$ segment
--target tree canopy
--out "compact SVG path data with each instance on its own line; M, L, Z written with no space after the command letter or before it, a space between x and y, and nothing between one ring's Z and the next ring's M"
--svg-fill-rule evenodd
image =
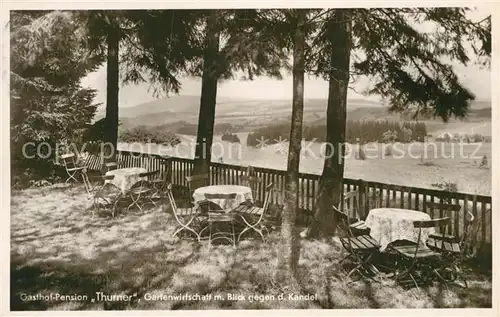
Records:
M488 66L491 53L491 16L479 21L471 21L468 13L473 9L465 8L375 8L350 10L350 21L352 25L352 48L350 74L352 81L358 76L367 76L372 83L365 93L383 97L388 102L391 111L399 112L410 109L417 115L431 113L445 121L454 116L461 118L466 117L470 102L475 98L474 94L461 83L450 62L455 60L466 66L474 61ZM321 25L314 47L316 64L315 74L327 78L330 74L328 57L336 47L328 46L327 17Z

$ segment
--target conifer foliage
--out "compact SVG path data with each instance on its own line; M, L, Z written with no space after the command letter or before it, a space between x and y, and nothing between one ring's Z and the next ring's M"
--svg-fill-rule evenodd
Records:
M97 106L93 101L96 91L80 86L80 80L98 67L102 60L100 56L92 54L88 49L86 40L87 36L86 30L80 26L73 12L63 11L11 11L10 22L10 34L11 56L10 60L11 146L12 172L12 183L21 181L23 171L26 178L45 177L53 173L52 163L55 156L56 145L64 141L77 142L93 117ZM36 155L37 146L41 155ZM41 146L44 141L46 145Z

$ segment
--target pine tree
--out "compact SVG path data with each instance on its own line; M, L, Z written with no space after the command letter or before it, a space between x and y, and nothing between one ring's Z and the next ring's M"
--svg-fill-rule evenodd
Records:
M96 70L102 61L102 57L92 53L87 44L87 32L78 22L74 13L66 11L11 11L10 20L11 68L10 72L11 114L11 155L13 171L12 183L18 182L21 173L34 174L27 177L49 177L54 171L53 163L56 158L56 145L63 143L75 143L81 141L81 137L94 115L97 105L93 103L96 91L92 89L83 88L79 81L89 73ZM49 143L50 151L46 158L38 156L30 158L34 154L36 146L43 142ZM23 153L24 145L28 153ZM29 146L29 142L33 142L33 147Z
M471 61L466 51L466 45L471 45L475 54L482 58L481 62L487 64L491 53L491 17L478 22L471 21L467 16L468 8L415 8L391 9L378 8L376 9L336 9L330 14L326 14L320 30L321 39L317 40L315 54L311 54L317 61L317 74L329 80L330 87L338 87L329 91L329 99L327 113L327 132L339 126L345 129L345 103L350 77L354 75L365 75L373 79L374 83L368 93L383 96L390 105L390 111L399 112L411 109L415 114L432 111L433 115L446 122L450 116L465 117L474 96L469 90L462 86L452 68L444 59L453 59L465 64ZM316 205L315 218L308 230L309 236L315 236L321 232L328 235L334 233L330 225L322 227L321 223L329 223L330 206L338 204L342 196L344 167L342 157L339 164L333 164L325 159L318 195L321 202ZM327 142L334 144L344 144L344 130L337 130L336 133L327 134ZM438 26L434 32L423 33L414 27L424 22ZM353 48L358 52L363 52L363 57L355 57L351 63ZM346 39L339 43L339 38ZM317 230L319 225L322 230Z

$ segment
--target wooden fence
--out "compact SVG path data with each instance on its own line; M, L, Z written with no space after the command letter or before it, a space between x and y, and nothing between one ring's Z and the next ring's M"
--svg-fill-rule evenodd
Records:
M469 211L480 223L480 229L476 233L476 239L479 249L485 247L491 251L492 235L491 217L492 201L490 196L477 195L389 184L344 178L345 191L358 190L359 195L357 212L357 216L364 219L371 209L382 207L392 207L418 210L428 213L432 217L440 217L444 216L444 210L429 210L427 206L428 202L442 203L449 202L461 205L461 210L453 214L448 214L453 223L448 228L449 233L458 236L463 235ZM172 170L172 183L186 186L186 176L190 175L195 162L189 159L148 154L138 152L118 151L118 161L119 167L148 166L150 170L157 169L163 170L168 164ZM315 198L319 185L320 175L300 173L298 200L300 211L296 222L301 225L308 225L312 220L312 212L315 206ZM254 200L263 201L266 184L273 183L275 188L271 200L272 204L281 205L284 197L285 171L258 167L254 167L254 172L263 182L257 185ZM247 167L218 163L212 163L210 167L211 184L239 184L241 176Z

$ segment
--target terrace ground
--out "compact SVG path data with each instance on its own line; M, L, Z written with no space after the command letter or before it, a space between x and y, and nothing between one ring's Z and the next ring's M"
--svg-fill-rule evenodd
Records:
M82 186L68 187L54 186L13 192L11 206L11 310L103 310L212 309L335 308L420 308L443 307L492 307L492 288L491 273L484 275L471 272L469 289L434 287L405 290L390 280L383 280L381 284L355 281L347 286L346 272L337 263L342 257L342 247L338 241L302 240L299 268L304 293L315 295L315 300L288 300L277 300L278 295L283 292L273 279L276 250L272 247L277 241L276 233L272 234L268 244L250 240L241 242L235 249L228 246L215 246L208 250L207 244L180 240L172 237L176 222L165 204L142 214L132 212L113 218L91 217L90 203ZM52 292L64 295L88 295L88 301L22 301L25 295L47 294ZM211 300L147 300L149 294L176 295L186 294L212 295ZM112 295L128 294L132 296L132 301L91 301L97 291ZM230 300L226 294L243 295L237 300ZM221 295L221 299L215 300L215 295ZM264 299L264 295L276 297Z

